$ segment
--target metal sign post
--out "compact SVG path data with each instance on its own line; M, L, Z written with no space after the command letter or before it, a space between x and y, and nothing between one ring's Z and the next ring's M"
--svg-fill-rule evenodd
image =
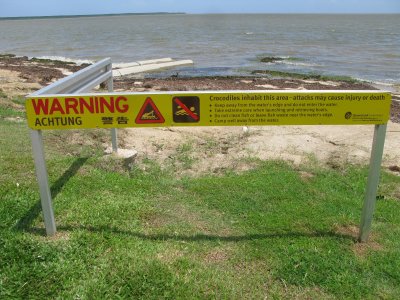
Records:
M360 228L359 237L359 242L367 242L372 223L373 214L375 209L376 198L379 181L381 165L384 147L387 125L384 125L375 125L374 135L373 140L370 162L370 166L367 185L366 190L364 203L362 211Z
M113 92L113 81L111 60L108 57L92 65L35 92L30 96L39 96L44 94L55 93L59 94L64 93L71 93L87 92L103 82L107 82L109 92ZM37 180L39 185L40 195L44 221L47 235L52 237L56 232L56 227L53 206L46 165L42 134L41 130L30 129L30 133ZM117 152L117 134L116 129L111 129L113 152Z
M38 181L40 193L41 203L43 214L46 231L47 236L53 236L56 232L56 228L53 209L52 200L49 184L48 176L46 166L43 144L42 133L40 130L31 130L30 131L32 146L34 162L35 163L36 175Z

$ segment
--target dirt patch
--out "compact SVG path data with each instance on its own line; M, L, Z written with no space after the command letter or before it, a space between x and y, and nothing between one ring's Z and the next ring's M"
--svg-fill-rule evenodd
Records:
M15 97L20 96L25 96L25 95L41 88L42 86L41 84L34 82L26 82L26 80L20 77L21 73L16 71L12 71L5 69L0 66L0 89L3 95L2 99L4 100L8 99L10 103L12 103L10 100Z
M335 228L335 232L341 235L352 237L355 241L358 239L359 229L360 228L354 225L345 225L347 226L342 226Z
M70 232L64 231L57 231L54 236L50 237L51 238L46 237L46 239L48 239L52 241L68 241L70 238Z
M246 161L246 158L250 157L250 152L246 147L249 135L244 133L242 127L232 127L228 128L208 127L206 128L134 128L124 130L123 146L138 151L138 164L145 159L150 159L155 161L164 168L173 168L176 175L179 176L183 174L192 175L197 175L211 172L217 174L225 172L228 170L246 170L257 164ZM137 136L141 137L139 140Z
M280 298L285 299L309 300L312 299L322 299L327 300L331 299L333 300L338 298L329 294L322 289L318 287L305 287L291 284L287 284L284 280L281 280L280 287ZM270 298L266 295L265 299L275 299L275 297Z
M280 159L291 162L296 165L308 163L310 157L314 157L327 166L333 168L339 168L347 164L368 164L371 150L374 126L337 126L274 126L264 127L260 126L246 127L246 132L240 127L174 128L140 128L124 129L123 147L138 151L138 163L145 158L153 160L163 167L174 166L178 177L183 174L194 176L206 173L220 174L230 170L241 171L257 166L257 159L262 160ZM400 161L400 140L398 136L400 129L400 124L389 122L383 162L384 166L395 165Z
M70 239L70 232L61 230L59 230L52 236L48 236L44 233L46 232L44 227L42 228L35 228L36 233L40 233L41 234L36 234L33 236L41 242L48 243L56 243L60 242L69 241Z
M263 260L253 260L245 261L247 260L243 260L238 262L234 265L234 268L236 272L244 275L245 276L251 274L260 270L266 270L266 271L270 269L270 266L268 266L267 262Z
M339 234L352 237L355 241L351 248L353 252L357 257L364 258L372 251L382 251L384 250L383 246L379 244L376 240L376 235L375 233L371 233L367 242L363 243L357 242L358 238L359 231L359 227L358 227L354 225L350 225L346 226L343 226L336 228L335 232Z
M311 180L314 176L314 174L304 171L300 171L299 174L300 174L300 178L305 182L307 182Z
M229 260L230 256L227 249L214 249L210 251L204 256L204 261L208 264L212 264L224 262L228 260Z
M352 248L353 253L358 257L364 258L372 251L376 252L377 251L382 251L385 249L378 243L373 241L369 241L366 243L356 243Z
M149 214L145 216L142 216L144 224L144 226L148 229L159 229L173 223L173 218L172 218L168 215L161 213L154 212L153 214Z

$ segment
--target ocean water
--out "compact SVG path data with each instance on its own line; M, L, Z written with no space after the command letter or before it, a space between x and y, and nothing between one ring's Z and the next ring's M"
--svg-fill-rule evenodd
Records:
M114 62L126 62L165 57L171 57L175 59L192 59L195 63L193 67L186 67L162 72L157 76L164 76L177 71L184 76L221 75L250 75L252 70L260 70L265 69L329 75L343 75L365 80L387 84L400 84L400 15L288 15L254 14L216 15L133 15L42 19L0 20L0 53L12 53L20 55L69 59L80 62L87 61L95 61L105 57L111 57ZM259 59L266 56L280 57L284 59L274 63L261 63Z

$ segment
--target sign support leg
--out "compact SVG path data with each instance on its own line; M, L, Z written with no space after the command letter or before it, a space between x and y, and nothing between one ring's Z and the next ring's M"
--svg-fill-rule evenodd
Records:
M34 160L36 172L37 180L39 185L40 191L41 204L42 208L45 226L47 235L50 236L54 235L56 232L56 227L52 202L45 160L42 133L40 130L31 130L30 131L32 146Z
M117 129L115 128L111 128L111 133L112 147L112 151L116 153L117 151L118 153L118 140ZM112 77L107 80L107 84L108 92L113 92L113 77ZM112 71L112 64L108 64L106 68L106 71Z
M386 134L387 124L382 125L375 125L375 129L374 134L371 155L369 172L365 196L361 219L359 238L359 242L367 242L371 228L372 220L376 202L376 198L379 181L380 171L381 165Z
M112 151L116 153L117 151L118 153L118 140L117 129L115 128L111 128L112 147Z

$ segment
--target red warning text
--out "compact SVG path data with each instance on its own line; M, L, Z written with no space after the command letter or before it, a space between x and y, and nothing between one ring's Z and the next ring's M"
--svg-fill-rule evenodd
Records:
M36 115L48 115L59 114L63 115L76 114L91 114L116 113L114 112L123 113L128 111L129 107L127 98L123 96L119 96L115 98L113 96L107 97L103 97L90 97L86 99L81 97L52 98L44 98L32 99L32 105Z

